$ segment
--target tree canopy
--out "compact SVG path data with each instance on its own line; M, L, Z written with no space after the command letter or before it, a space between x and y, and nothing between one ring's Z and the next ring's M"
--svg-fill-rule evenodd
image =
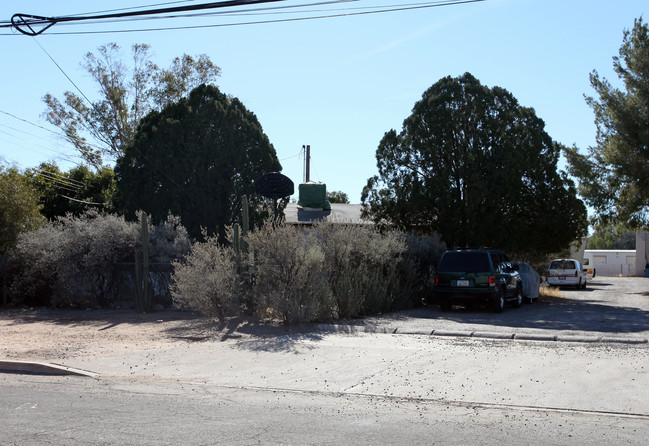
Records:
M154 220L161 220L170 212L181 217L184 225L192 237L200 238L204 227L209 235L217 232L222 241L225 237L225 227L241 219L241 195L247 195L250 203L250 224L260 224L268 215L262 205L262 198L254 195L254 181L266 173L282 170L275 151L255 115L236 98L229 98L213 86L202 85L192 91L189 96L167 106L160 112L151 112L142 122L131 144L127 146L115 169L119 201L128 216L133 217L139 208L150 214Z
M576 189L565 173L556 170L561 148L544 130L544 122L537 117L533 109L520 106L512 94L500 87L488 88L467 72L458 78L446 77L431 86L414 106L412 113L404 122L401 134L392 129L383 136L376 153L379 174L369 179L362 195L364 213L378 223L426 233L436 232L450 247L491 246L518 253L541 254L558 251L585 234L587 229L585 205L576 197Z
M19 234L36 229L43 223L44 219L40 213L40 206L38 200L38 194L29 183L26 177L15 168L5 168L0 165L0 255L16 245Z
M597 227L592 235L588 239L588 249L600 249L631 250L635 249L636 241L636 232L633 230L625 227L612 225L608 224Z
M596 146L588 148L585 156L574 147L566 150L570 171L579 181L579 192L586 202L593 207L597 214L596 219L600 223L614 222L636 227L649 226L649 128L649 27L641 18L635 20L633 29L624 31L619 57L613 57L613 67L624 85L625 90L617 89L594 70L590 76L590 82L599 98L588 97L587 102L594 111L597 130Z
M195 58L185 54L174 59L168 69L160 68L151 61L151 47L146 44L133 44L130 64L124 62L119 45L114 42L99 47L97 54L87 53L81 65L90 75L98 87L100 99L90 102L70 91L65 92L63 101L48 93L42 98L47 107L45 114L48 121L61 129L69 142L74 145L86 162L95 167L101 167L105 157L114 159L120 156L127 145L131 143L139 121L152 110L160 110L166 105L177 101L200 84L213 84L221 69L212 63L208 56L203 54Z
M340 191L330 191L332 192L327 192L327 200L331 203L337 203L348 204L350 203L348 195L344 192Z
M26 170L25 175L38 193L40 202L42 206L41 213L49 220L64 216L69 213L78 216L91 209L109 213L114 212L115 208L113 201L116 186L114 172L110 167L102 167L95 172L83 164L73 168L67 172L62 172L55 163L41 163L38 167Z

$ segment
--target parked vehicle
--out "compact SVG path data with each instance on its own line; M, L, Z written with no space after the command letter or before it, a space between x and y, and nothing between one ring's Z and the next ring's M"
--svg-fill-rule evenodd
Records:
M587 281L592 281L596 276L596 270L594 267L590 267L589 264L589 258L588 260L587 258L583 260L582 266L584 267Z
M523 301L523 294L521 278L516 265L512 263L506 255L499 251L488 249L465 249L447 251L441 257L434 280L433 295L433 301L441 306L441 310L448 311L455 304L466 305L476 303L488 304L494 312L502 312L506 302L510 303L515 307L520 307Z
M582 264L577 259L556 259L551 261L548 270L548 274L547 281L550 286L571 286L582 289L586 288L587 280L586 272Z

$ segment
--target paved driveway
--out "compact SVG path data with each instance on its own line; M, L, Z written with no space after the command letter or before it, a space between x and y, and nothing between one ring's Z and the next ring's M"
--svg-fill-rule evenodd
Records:
M483 332L520 335L531 334L550 336L576 336L642 340L649 338L649 278L600 277L589 283L585 290L563 288L554 290L559 296L543 296L531 305L525 305L518 309L507 307L503 313L497 314L481 308L467 309L455 306L451 312L442 312L437 305L424 307L389 315L344 322L357 326L363 326L369 330L430 333L434 331L439 334L447 332Z

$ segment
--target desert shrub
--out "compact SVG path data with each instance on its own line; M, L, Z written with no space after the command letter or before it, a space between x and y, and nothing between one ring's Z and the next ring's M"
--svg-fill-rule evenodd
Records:
M124 286L124 274L118 274L118 265L133 261L135 248L141 241L138 223L126 222L122 216L100 214L95 211L89 211L77 217L68 215L47 223L38 230L22 234L15 249L11 253L13 275L10 292L16 303L48 303L55 306L109 306L118 302L124 289L132 289L131 282ZM154 249L153 263L159 258L166 261L174 255L182 255L189 245L189 238L175 217L171 216L158 227L152 229ZM177 233L172 234L174 227Z
M304 228L270 223L246 236L248 251L237 254L233 248L220 246L215 239L195 244L185 260L174 264L175 268L173 290L174 302L220 318L239 312L243 309L252 310L263 319L267 318L278 319L286 323L296 323L335 318L349 318L404 308L427 292L430 282L431 268L443 251L443 245L435 238L420 238L395 231L378 232L373 226L365 226L323 223Z
M44 298L36 293L49 293L50 303L55 306L68 305L86 306L105 305L116 296L111 292L115 286L113 275L114 265L128 257L134 250L137 228L120 217L112 215L102 215L93 210L78 217L69 215L48 223L38 230L22 234L12 256L21 266L21 271L12 283L12 294L22 297L28 301L34 299L43 302Z
M325 267L325 254L321 245L313 233L299 230L291 226L266 224L263 228L248 235L247 240L251 254L248 269L254 280L251 290L258 313L262 316L277 317L287 323L307 322L331 316L331 292L328 285Z
M154 302L167 307L172 304L172 299L170 288L173 282L172 275L172 262L184 257L191 250L191 239L186 228L182 225L180 217L169 213L166 219L156 226L149 225L149 235L150 277L154 295ZM137 243L139 249L141 244L141 237L137 238ZM128 273L133 274L133 268ZM138 218L141 219L141 213Z
M401 258L406 248L404 235L396 231L379 232L372 226L343 225L323 223L313 227L315 235L322 245L325 254L327 278L335 303L336 317L345 318L391 310L400 293L398 268Z
M181 307L187 307L206 315L216 317L220 320L236 312L239 292L237 266L233 249L219 245L216 235L212 237L206 237L205 242L198 242L193 245L188 255L181 261L173 262L174 271L172 278L171 294L175 304Z
M396 305L400 308L404 308L421 304L421 301L431 297L432 291L435 268L446 248L445 242L440 241L439 236L420 236L410 233L405 236L405 240L407 248L399 264L400 286L400 291Z

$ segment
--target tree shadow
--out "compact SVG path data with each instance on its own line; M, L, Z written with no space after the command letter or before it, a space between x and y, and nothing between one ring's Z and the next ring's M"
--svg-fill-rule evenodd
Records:
M475 308L454 307L450 312L444 312L435 306L426 307L408 315L407 319L416 318L452 321L464 325L487 325L519 329L538 329L560 331L573 331L629 334L649 331L649 311L637 308L611 305L604 302L580 298L580 299L568 297L541 297L538 302L516 309L506 308L503 313L495 314L484 308Z
M169 310L142 314L134 310L78 310L74 309L25 308L0 310L0 319L7 325L22 325L45 322L61 326L85 328L102 332L107 332L121 325L162 324L159 332L161 340L178 340L190 343L203 342L223 342L234 339L233 348L264 352L289 352L298 353L315 348L302 341L320 341L324 336L316 331L313 324L287 326L274 321L263 321L253 317L233 317L221 322L215 319L192 312Z

